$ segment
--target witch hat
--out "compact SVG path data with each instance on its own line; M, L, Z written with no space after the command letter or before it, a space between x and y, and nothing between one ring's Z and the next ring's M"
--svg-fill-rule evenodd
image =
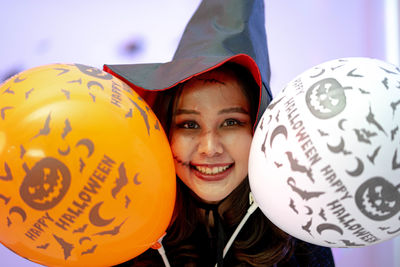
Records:
M112 65L104 65L104 70L124 81L131 86L134 90L151 104L151 100L146 92L154 92L168 89L195 76L215 68L227 62L234 62L240 64L248 69L260 87L260 97L257 122L273 97L269 88L270 71L264 17L264 0L203 0L186 27L172 61L164 63L138 64Z

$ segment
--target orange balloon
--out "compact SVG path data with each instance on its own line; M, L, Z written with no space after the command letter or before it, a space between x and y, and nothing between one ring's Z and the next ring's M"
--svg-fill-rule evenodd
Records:
M109 74L95 68L79 64L52 64L31 69L14 76L0 86L0 241L7 247L23 257L40 264L54 266L109 266L123 262L140 254L146 250L163 235L170 221L175 201L175 173L172 155L167 138L157 118L149 107L128 85Z

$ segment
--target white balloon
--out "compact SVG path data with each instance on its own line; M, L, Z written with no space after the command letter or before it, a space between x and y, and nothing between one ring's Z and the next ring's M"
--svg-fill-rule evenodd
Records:
M249 166L249 179L252 192L263 213L277 226L293 236L310 243L331 247L350 247L367 246L387 240L400 234L400 68L376 59L364 58L342 58L323 63L306 71L294 79L275 97L262 117L256 129L250 151Z

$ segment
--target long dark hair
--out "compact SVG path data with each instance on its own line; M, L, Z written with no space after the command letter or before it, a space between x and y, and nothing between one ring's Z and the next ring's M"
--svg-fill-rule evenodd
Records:
M293 251L294 245L294 239L271 223L258 208L249 219L230 249L231 256L235 262L248 264L254 266L269 266L289 257ZM204 207L198 203L199 201L184 183L177 179L177 196L173 218L163 242L166 247L168 257L173 264L180 263L196 262L200 256L196 247L197 243L193 236L199 227L205 226L208 230L209 219L204 216ZM249 196L250 188L247 176L242 183L225 199L218 206L218 213L229 237L246 213L249 206ZM259 97L259 88L252 76L246 68L234 63L226 63L210 72L230 72L236 77L244 92L250 104L251 119L254 125L256 119ZM168 136L173 115L174 106L185 85L183 83L170 90L159 92L152 108L158 117Z

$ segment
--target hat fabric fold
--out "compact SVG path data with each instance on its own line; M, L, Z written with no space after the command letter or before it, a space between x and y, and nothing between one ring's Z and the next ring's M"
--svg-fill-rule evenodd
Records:
M242 65L250 71L260 88L260 99L258 117L260 117L271 100L272 96L269 87L270 72L267 43L266 39L263 0L203 0L187 25L171 62L144 64L104 65L104 70L126 82L143 97L146 99L146 92L154 92L171 88L178 84L221 65L226 62L234 62Z

